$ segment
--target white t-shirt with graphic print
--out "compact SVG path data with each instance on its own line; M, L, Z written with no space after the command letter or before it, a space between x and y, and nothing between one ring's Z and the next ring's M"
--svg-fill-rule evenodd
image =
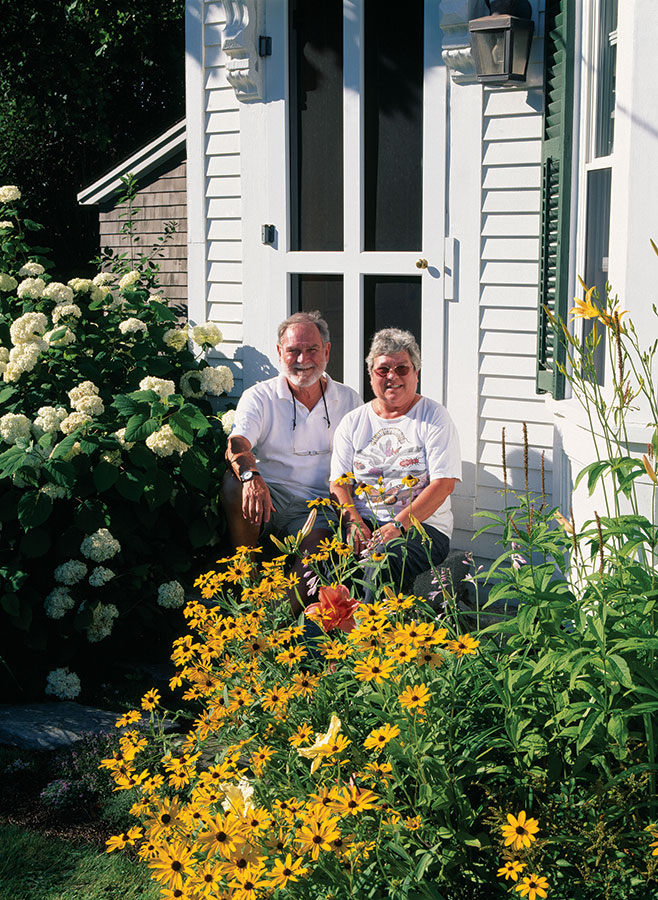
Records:
M331 480L335 481L347 472L353 472L356 480L377 488L377 493L355 495L355 506L362 517L371 519L374 514L379 521L391 521L404 508L418 495L432 481L442 478L461 479L461 460L459 440L455 426L446 409L438 402L422 397L405 415L392 419L381 418L375 413L371 402L347 413L336 430L331 465ZM449 496L438 509L424 520L450 538L453 530L453 518ZM411 489L401 481L407 475L419 479Z

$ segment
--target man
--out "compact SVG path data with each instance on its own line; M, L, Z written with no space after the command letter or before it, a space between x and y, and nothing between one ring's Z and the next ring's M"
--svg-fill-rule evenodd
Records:
M255 546L265 532L279 536L298 533L308 516L307 501L328 496L329 472L334 432L344 414L362 404L359 395L351 388L333 381L325 372L331 347L328 326L318 312L294 314L280 324L277 335L277 350L281 374L248 388L239 401L226 455L230 470L224 478L223 499L233 546ZM304 541L302 549L311 550L330 532L319 524Z

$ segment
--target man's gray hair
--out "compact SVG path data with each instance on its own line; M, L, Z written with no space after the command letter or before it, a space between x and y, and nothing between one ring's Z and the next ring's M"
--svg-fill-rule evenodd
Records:
M323 345L330 343L330 334L327 322L323 319L319 310L309 312L298 312L291 315L280 324L277 331L277 344L280 346L286 331L289 327L296 324L315 325L319 331Z
M391 355L403 352L407 352L414 368L417 372L421 367L421 357L418 345L411 332L396 328L384 328L374 334L366 361L369 374L373 371L375 359L383 355Z

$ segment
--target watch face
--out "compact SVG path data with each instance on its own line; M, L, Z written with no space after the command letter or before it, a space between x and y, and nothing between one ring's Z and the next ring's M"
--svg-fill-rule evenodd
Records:
M240 478L243 483L247 482L253 479L256 473L252 469L242 473Z

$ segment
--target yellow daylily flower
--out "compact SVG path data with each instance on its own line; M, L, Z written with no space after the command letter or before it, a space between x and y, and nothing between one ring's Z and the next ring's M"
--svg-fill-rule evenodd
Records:
M336 742L336 738L341 728L341 721L334 713L331 718L328 731L324 734L320 733L316 733L315 741L311 746L297 749L298 754L306 758L312 759L311 773L314 773L321 763L324 757L331 754L333 748Z

